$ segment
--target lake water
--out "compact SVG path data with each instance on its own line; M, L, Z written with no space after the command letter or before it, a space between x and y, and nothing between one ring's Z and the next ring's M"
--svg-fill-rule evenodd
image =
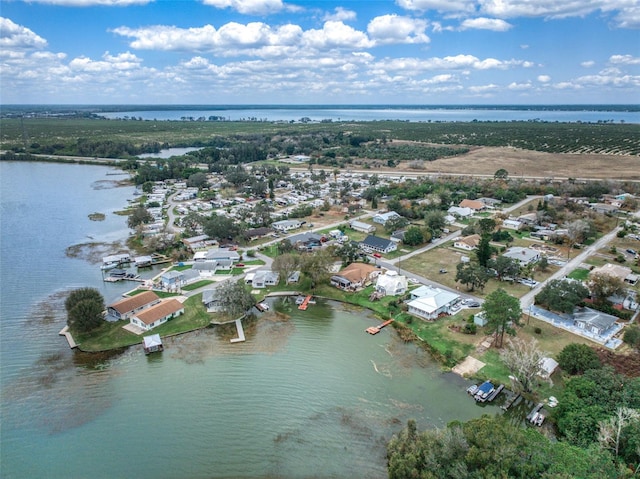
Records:
M496 413L497 406L478 407L465 393L467 382L451 374L444 374L419 347L399 341L391 327L372 337L363 329L378 322L366 312L321 300L303 313L290 303L275 300L271 306L290 315L290 320L280 322L263 318L246 326L247 342L231 344L217 327L167 340L164 353L146 357L138 346L114 354L90 355L72 351L57 333L64 325L63 294L74 287L90 286L98 288L110 303L132 285L104 283L99 266L83 256L74 259L64 254L68 247L91 242L112 242L127 237L125 218L114 214L133 196L134 188L117 186L117 171L99 166L0 162L1 200L0 282L1 397L0 470L2 478L46 477L51 478L293 478L316 477L347 478L385 478L385 442L412 417L421 427L442 426L453 419L468 420L485 412ZM105 221L89 221L89 213L105 213Z
M162 159L167 159L173 156L180 156L185 155L190 152L198 150L202 148L192 147L175 147L161 150L156 153L149 153L137 155L139 158Z
M448 107L369 107L365 108L351 107L347 108L335 107L298 107L294 108L280 107L233 107L213 109L161 109L146 109L127 111L104 112L99 114L110 119L130 117L141 118L145 120L156 120L207 119L211 116L218 117L233 121L254 119L260 121L298 121L304 117L314 121L330 120L335 121L362 121L393 120L417 122L452 122L485 121L526 121L533 120L553 122L612 122L640 123L640 112L635 104L629 112L618 108L594 107L570 108L559 106L555 108L530 106L509 108Z

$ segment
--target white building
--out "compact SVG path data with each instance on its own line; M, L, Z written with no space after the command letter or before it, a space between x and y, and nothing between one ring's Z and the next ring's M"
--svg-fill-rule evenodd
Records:
M437 288L424 286L417 289L412 292L412 297L417 293L422 295L408 302L408 312L422 318L429 320L436 320L440 314L449 314L452 306L458 302L461 297L457 294Z
M404 294L407 290L408 284L406 276L400 275L395 270L388 270L383 274L378 276L375 288L376 291L387 296L392 296Z

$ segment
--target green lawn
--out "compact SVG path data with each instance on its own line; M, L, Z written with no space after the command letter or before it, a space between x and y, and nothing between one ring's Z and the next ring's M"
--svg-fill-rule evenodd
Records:
M73 336L82 351L93 352L117 349L141 343L143 335L139 336L123 329L129 321L120 321L116 322L105 322L97 329L88 334L81 334L74 332ZM163 337L200 329L209 325L212 317L206 310L202 302L202 295L198 294L187 299L184 304L185 308L185 313L152 330L149 334L159 334Z
M583 281L587 280L589 274L589 270L587 269L581 268L577 268L571 272L567 277L571 279L573 279Z

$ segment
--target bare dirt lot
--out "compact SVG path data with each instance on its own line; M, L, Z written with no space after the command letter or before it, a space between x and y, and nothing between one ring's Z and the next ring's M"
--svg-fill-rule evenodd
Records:
M636 156L609 155L599 154L555 154L505 147L473 147L469 153L460 156L440 159L430 162L424 162L424 169L418 170L409 168L409 162L404 162L394 169L388 170L396 172L401 171L448 174L493 175L497 170L502 168L506 169L511 177L558 178L568 178L640 180L640 157Z
M436 171L440 170L455 173L486 174L492 175L500 168L506 169L511 177L518 176L596 178L640 179L640 157L593 154L554 154L503 147L483 147L478 148L463 156L437 160L426 164L427 171Z

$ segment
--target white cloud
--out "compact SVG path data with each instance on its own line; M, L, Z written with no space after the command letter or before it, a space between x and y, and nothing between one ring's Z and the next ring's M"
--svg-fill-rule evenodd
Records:
M346 9L342 7L336 7L333 14L327 13L322 20L327 21L351 21L356 19L357 15L355 11Z
M284 7L282 0L204 0L204 4L212 6L219 9L230 8L235 10L242 14L253 15L263 15L277 12L283 9Z
M122 6L139 5L147 4L155 0L31 0L31 2L49 4L61 6L78 7L103 6L114 6L118 7Z
M489 84L487 85L470 86L468 89L471 93L478 94L486 95L487 94L493 93L499 90L499 86L495 84Z
M47 46L47 41L29 29L21 25L16 24L11 20L4 17L0 17L0 49L41 49Z
M537 78L538 81L542 83L547 83L551 81L551 77L548 75L539 75Z
M607 12L618 11L618 24L625 22L639 24L640 8L635 0L478 0L480 11L499 18L530 17L560 18L573 17L582 17L597 11Z
M512 82L506 87L510 90L515 91L524 91L532 89L532 87L531 83L527 82L528 83L522 83Z
M620 13L617 14L615 18L618 27L623 28L636 29L640 29L640 6L637 2L633 2L631 6L621 9Z
M338 21L327 21L321 30L312 29L303 33L303 42L310 47L318 49L337 48L350 48L359 49L373 47L373 42L368 38L366 34Z
M609 62L613 64L634 65L640 65L640 57L634 57L631 55L628 54L624 55L613 55L609 58Z
M586 68L590 68L594 66L595 65L595 61L589 60L590 61L585 61L580 64L582 67Z
M450 11L457 12L465 12L472 13L475 9L475 0L396 0L396 3L401 7L408 10L417 11L423 11L434 10L442 12L446 12Z
M500 19L495 19L489 18L482 17L478 18L470 19L466 19L461 23L460 30L475 29L481 29L490 30L494 31L501 32L507 31L512 28L512 25L505 21Z
M367 32L370 38L378 44L383 44L402 43L406 44L417 43L427 43L431 40L425 33L427 26L426 21L393 14L380 16L373 18L367 26Z
M135 55L128 52L119 54L114 56L109 54L109 52L105 52L103 56L103 60L96 61L84 56L78 57L70 61L69 66L72 70L88 72L101 72L124 71L131 70L139 68L142 61Z

